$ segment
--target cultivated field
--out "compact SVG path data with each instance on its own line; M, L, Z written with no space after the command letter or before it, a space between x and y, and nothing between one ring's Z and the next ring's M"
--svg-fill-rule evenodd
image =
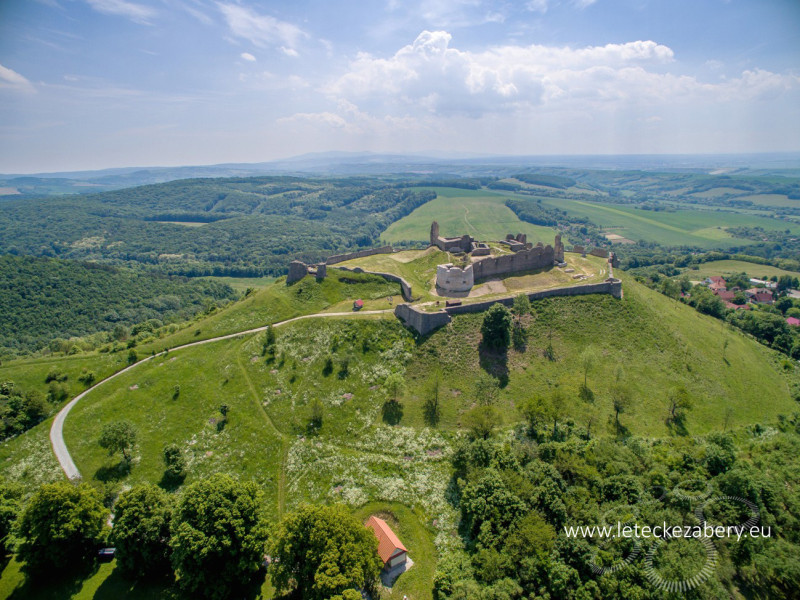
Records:
M691 280L701 280L711 276L725 276L731 274L746 273L752 277L761 279L789 275L793 277L800 277L800 273L789 271L768 265L763 265L744 261L732 260L721 260L717 261L712 261L700 264L698 270L690 269L683 271Z
M770 230L789 230L800 233L800 225L770 218L729 211L698 210L652 211L633 208L623 205L613 205L574 200L541 197L542 203L564 210L573 215L586 217L602 228L613 229L614 233L634 241L642 240L655 242L664 245L682 245L719 248L754 243L752 240L733 238L725 228L745 226L753 227L758 226Z
M503 202L512 195L482 190L469 190L436 187L431 189L437 191L437 198L416 209L409 215L392 224L382 235L381 239L388 243L407 240L429 241L431 221L436 220L440 226L440 235L447 237L468 234L479 240L493 240L504 239L508 233L527 233L528 240L534 243L541 241L545 244L552 244L555 236L555 230L521 221Z

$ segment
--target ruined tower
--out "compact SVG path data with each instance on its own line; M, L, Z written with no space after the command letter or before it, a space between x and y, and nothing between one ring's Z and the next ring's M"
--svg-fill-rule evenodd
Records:
M439 225L437 221L433 221L431 225L430 234L430 244L438 247L439 231Z

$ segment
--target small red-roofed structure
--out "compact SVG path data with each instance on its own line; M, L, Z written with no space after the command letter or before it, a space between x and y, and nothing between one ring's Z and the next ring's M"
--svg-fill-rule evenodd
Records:
M366 524L366 527L372 529L378 540L378 553L384 564L384 568L391 569L406 562L407 558L407 550L396 535L385 521L373 515L369 519Z
M358 299L353 302L353 309L356 310L360 310L364 307L364 303L362 299Z

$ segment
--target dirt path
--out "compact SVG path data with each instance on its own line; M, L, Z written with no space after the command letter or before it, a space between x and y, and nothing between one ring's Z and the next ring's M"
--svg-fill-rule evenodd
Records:
M73 480L81 479L81 475L70 454L63 437L63 427L67 417L74 406L88 394L109 381L151 360L157 356L162 356L167 353L218 341L235 338L265 331L269 325L189 343L169 349L165 352L149 356L119 371L100 381L75 397L59 411L54 420L50 430L50 438L53 451L61 467L68 479ZM358 312L316 313L308 315L303 315L272 324L273 327L279 327L302 319L368 315L380 314L393 312L393 308ZM289 448L284 448L281 471L281 482L279 482L279 504L283 503L281 488L285 488L285 459ZM265 412L266 417L274 429L281 437L283 446L284 437ZM247 377L254 394L255 389Z

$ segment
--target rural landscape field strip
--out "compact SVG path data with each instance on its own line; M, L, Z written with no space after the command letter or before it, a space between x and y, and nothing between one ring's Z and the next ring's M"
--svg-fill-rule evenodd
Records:
M77 396L61 409L54 419L50 432L51 445L54 453L68 479L73 480L81 479L81 475L70 454L63 437L63 427L67 417L72 409L80 400L103 384L147 362L159 355L153 354L119 371L100 381ZM321 317L350 317L363 315L365 316L393 312L393 309L384 309L359 312L318 313L303 315L275 323L256 328L190 343L169 349L162 354L191 347L234 338L264 331L270 326L275 327L281 326L300 320ZM278 430L267 415L270 424L283 439L283 434Z

